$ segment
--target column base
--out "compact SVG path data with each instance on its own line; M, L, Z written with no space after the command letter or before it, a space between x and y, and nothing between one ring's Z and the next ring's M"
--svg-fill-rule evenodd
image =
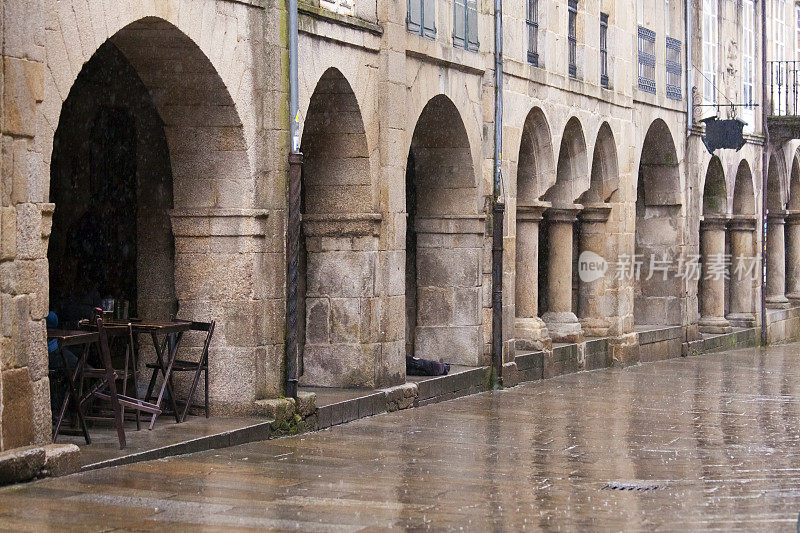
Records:
M754 314L750 313L732 313L725 317L731 325L735 327L746 328L750 328L755 327L756 323L756 319Z
M766 299L766 307L770 309L787 309L791 307L789 300L783 295L778 295L776 296L768 296Z
M800 292L793 292L791 293L787 293L786 296L789 301L790 305L794 307L799 306L800 306Z
M584 341L584 334L579 321L574 313L570 312L548 312L543 314L542 319L546 324L553 342L568 343L579 343Z
M515 349L519 351L531 351L552 350L552 342L546 325L543 320L538 317L530 318L518 318L515 319Z
M698 324L699 326L699 332L707 334L721 334L730 333L732 330L731 324L724 317L701 317Z
M579 319L583 332L586 337L606 337L609 335L610 327L607 319L603 318L581 318Z

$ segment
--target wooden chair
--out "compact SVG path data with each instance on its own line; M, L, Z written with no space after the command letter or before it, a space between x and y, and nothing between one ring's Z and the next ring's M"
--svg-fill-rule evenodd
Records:
M205 417L209 419L209 383L208 366L209 350L215 327L215 321L207 322L191 322L190 331L206 332L206 334L201 354L197 361L191 361L180 359L175 359L172 369L172 373L179 372L193 372L192 382L186 401L175 401L184 405L183 411L180 415L180 422L185 421L190 407L204 408ZM145 399L150 400L160 369L158 363L149 363L145 366L153 371ZM201 373L204 374L204 405L191 404L192 402Z
M109 332L103 325L102 318L97 317L96 321L99 338L98 345L101 361L104 368L84 371L84 378L93 378L98 380L80 400L81 409L92 396L110 402L113 412L115 424L121 449L126 448L126 440L124 424L124 413L123 409L127 408L137 412L144 412L152 414L160 414L161 410L157 405L128 396L117 392L117 381L123 377L123 373L116 370L113 367L109 345Z

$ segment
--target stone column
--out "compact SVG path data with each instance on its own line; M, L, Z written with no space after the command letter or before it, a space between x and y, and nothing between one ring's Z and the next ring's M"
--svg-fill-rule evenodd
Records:
M786 295L790 302L793 306L800 305L800 211L790 211L785 219L786 223L785 231L786 261Z
M573 248L573 227L582 206L576 205L568 208L552 208L547 210L546 215L548 222L548 245L549 249L547 295L548 293L548 310L542 317L554 342L583 342L583 333L580 323L572 309L572 270Z
M731 266L730 289L730 311L726 318L733 325L739 327L753 327L756 323L753 308L753 287L754 277L758 276L758 262L753 251L753 235L757 225L756 220L751 217L737 217L733 218L729 224L730 248L732 261Z
M700 223L700 237L702 268L700 283L700 313L699 328L702 333L720 334L730 332L732 328L725 317L724 309L725 299L725 271L711 271L712 265L717 265L717 268L724 268L725 242L725 230L728 218L717 216L704 216Z
M539 259L539 224L543 217L544 210L549 207L548 203L517 205L516 242L515 329L516 349L521 350L539 350L551 348L552 344L548 331L544 322L538 315L538 298L539 292L538 281Z
M606 204L585 205L580 215L581 229L580 235L579 276L579 304L578 308L580 321L586 336L601 337L608 335L610 326L603 303L603 294L605 287L605 269L607 265L605 256L606 248L606 223L610 214L611 206Z
M768 308L779 309L789 308L789 302L785 295L785 234L784 236L786 211L781 210L773 213L768 213L767 222L767 272L766 295L766 304Z

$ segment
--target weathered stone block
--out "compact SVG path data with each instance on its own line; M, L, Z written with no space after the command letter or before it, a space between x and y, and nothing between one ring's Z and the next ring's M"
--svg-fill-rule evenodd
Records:
M357 298L330 298L331 316L331 343L358 343L361 339L361 300Z
M21 482L30 480L34 478L38 475L45 463L46 458L46 454L44 449L40 447L31 447L20 447L4 452L0 452L0 485Z
M34 442L35 434L34 427L33 388L27 367L26 368L6 369L0 375L2 382L3 401L2 438L3 447L9 449L28 445Z
M42 471L42 475L53 477L68 475L79 471L81 467L80 454L80 450L78 446L74 444L50 444L43 447L45 454L45 460Z
M309 253L307 265L307 296L354 297L368 297L374 294L377 252L325 252L323 253Z
M390 412L409 408L414 406L418 398L418 388L416 384L412 383L395 386L384 390L386 398L387 411Z
M306 298L306 341L311 344L326 344L330 342L330 300L326 298Z
M43 99L44 85L44 68L43 63L8 57L3 57L3 64L4 73L3 86L4 101L3 106L3 133L31 137L36 134L36 104Z

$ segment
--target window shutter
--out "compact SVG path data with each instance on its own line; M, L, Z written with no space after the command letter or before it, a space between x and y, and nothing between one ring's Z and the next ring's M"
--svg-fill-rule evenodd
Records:
M422 22L421 15L422 15L421 8L421 4L423 0L407 0L407 28L410 32L417 33L421 33L421 26Z
M454 19L453 34L454 46L458 46L466 49L466 6L465 4L466 0L454 0Z
M467 15L466 19L467 29L467 48L472 51L477 51L479 46L478 37L478 23L477 0L466 0L466 7Z
M436 14L435 10L436 0L421 0L423 13L423 36L430 38L435 38L436 34L435 15Z

